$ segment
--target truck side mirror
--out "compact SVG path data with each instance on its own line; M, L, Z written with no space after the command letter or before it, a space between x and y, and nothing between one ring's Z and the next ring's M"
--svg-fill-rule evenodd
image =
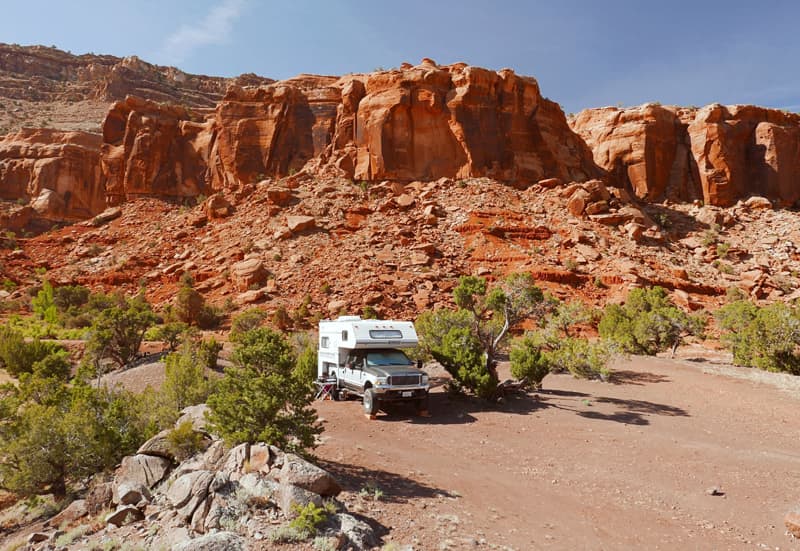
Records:
M422 369L424 365L422 359L417 359L416 363L417 369L423 370Z

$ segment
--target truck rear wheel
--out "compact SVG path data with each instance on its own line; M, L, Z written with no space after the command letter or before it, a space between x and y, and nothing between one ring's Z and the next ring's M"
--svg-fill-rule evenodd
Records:
M365 414L370 415L374 415L378 413L379 407L379 400L372 388L369 388L364 391L363 400L363 406Z

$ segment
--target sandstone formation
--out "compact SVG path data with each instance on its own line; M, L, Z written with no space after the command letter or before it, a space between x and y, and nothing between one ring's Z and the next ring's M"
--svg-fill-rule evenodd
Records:
M190 113L183 106L165 105L129 96L125 101L114 103L103 125L102 168L107 181L105 192L109 204L117 204L138 196L152 196L170 198L194 197L208 189L207 171L211 139L213 135L207 123L193 121Z
M100 169L100 136L82 132L64 132L46 129L26 129L0 139L0 198L12 200L36 200L32 206L45 218L73 220L85 219L105 209L105 179Z
M631 189L638 197L651 201L688 201L699 199L710 205L729 206L752 195L763 195L784 206L793 206L800 198L800 186L796 185L800 171L800 116L778 110L749 106L724 106L716 104L699 109L691 108L663 107L654 103L628 109L608 108L585 110L571 121L572 128L581 135L593 150L595 163L609 172L610 179L619 185Z

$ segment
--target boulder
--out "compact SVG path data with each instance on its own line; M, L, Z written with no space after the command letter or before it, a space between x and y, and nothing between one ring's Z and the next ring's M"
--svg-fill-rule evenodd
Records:
M91 514L96 514L110 505L113 499L113 484L109 482L94 484L90 489L85 498L87 510Z
M178 426L187 421L191 423L194 430L200 432L207 432L206 422L207 424L206 413L209 408L205 403L196 405L189 406L180 411L181 415L176 422L174 426Z
M590 193L580 187L572 193L567 204L567 208L572 215L576 216L582 216L587 205L591 198Z
M168 438L170 430L163 430L152 437L140 446L136 454L140 454L164 458L173 463L176 459Z
M207 219L223 218L229 216L232 212L232 207L229 201L221 194L217 193L207 198L203 206L204 213Z
M338 495L342 488L333 476L328 471L324 470L294 454L288 452L283 459L283 466L278 474L278 480L283 484L291 484L323 496L333 496Z
M252 286L257 285L261 285L266 281L268 274L263 262L257 258L250 258L234 264L231 268L231 274L234 284L239 291L246 291Z
M47 521L47 525L58 527L67 524L71 524L77 520L84 517L90 513L85 499L79 499L72 502L64 509L56 515Z
M278 506L287 518L293 518L297 516L296 507L304 507L310 503L313 503L318 506L322 506L323 498L318 494L296 486L286 483L281 483L276 497Z
M236 533L222 531L208 534L177 544L172 547L172 551L244 551L245 547L245 542L243 538Z
M167 497L173 508L177 510L178 514L188 522L192 517L198 506L204 502L209 492L209 488L215 477L215 473L208 471L195 471L184 475L175 480L167 491Z
M136 507L132 505L122 505L113 512L109 513L104 519L106 524L112 524L119 527L124 525L143 520L145 515Z
M292 190L287 188L282 188L274 187L267 190L267 198L271 203L276 205L283 206L287 204L293 199Z
M753 196L744 201L744 206L752 210L759 209L769 209L773 208L772 202L768 199L764 197L757 196Z
M344 513L339 513L334 516L333 521L339 532L345 536L350 548L356 551L363 551L375 548L379 543L378 539L371 526L365 522L357 519L351 515Z
M135 482L124 482L114 486L114 498L113 502L117 504L128 505L136 505L144 501L148 501L151 499L151 495L148 489L145 485Z
M117 470L115 476L115 485L125 484L138 484L146 488L152 488L164 478L171 465L171 461L167 458L153 455L137 454L132 456L128 456L123 459L120 466ZM119 502L116 499L116 487L115 490L115 502Z
M122 209L118 207L110 207L95 216L91 221L93 226L97 227L102 226L118 218L122 215Z

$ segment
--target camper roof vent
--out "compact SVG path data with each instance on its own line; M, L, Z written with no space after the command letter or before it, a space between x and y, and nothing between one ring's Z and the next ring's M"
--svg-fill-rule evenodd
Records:
M337 321L359 321L361 320L360 316L355 315L357 316L341 316L337 318Z

